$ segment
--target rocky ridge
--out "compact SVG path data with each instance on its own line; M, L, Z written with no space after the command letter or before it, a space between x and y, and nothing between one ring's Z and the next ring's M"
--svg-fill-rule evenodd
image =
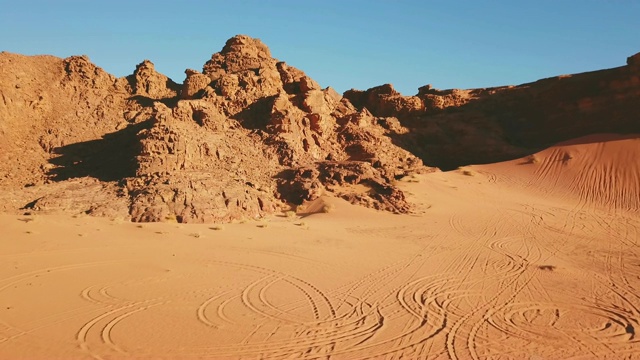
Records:
M2 150L7 155L7 171L0 185L7 189L4 211L66 211L129 218L134 221L218 222L260 217L311 201L326 193L332 193L355 203L397 213L406 213L411 209L402 192L393 186L394 180L414 172L429 171L416 156L395 145L387 135L404 131L400 125L388 126L365 109L358 110L333 89L321 87L301 71L271 57L269 49L258 40L243 36L235 36L205 64L202 72L187 70L185 83L180 86L156 71L148 59L138 65L133 75L118 80L90 63L85 56L63 59L47 58L46 71L58 75L54 77L34 76L28 93L47 92L53 98L72 99L67 103L53 104L54 109L33 108L26 110L5 102L5 118L16 123L30 117L33 126L7 126L1 134L4 140L16 137L14 131L25 131L18 145L5 144ZM3 73L3 97L16 102L27 101L4 91L24 79L6 77ZM39 63L42 59L3 53L3 61L21 63L24 58ZM9 170L12 157L25 165L19 172ZM19 156L24 147L29 147L36 156ZM39 147L31 141L40 137ZM89 198L83 191L93 189Z
M375 116L396 116L407 130L404 134L391 136L394 142L422 159L425 164L447 170L470 164L490 163L512 159L531 154L559 142L596 133L640 133L640 53L627 59L627 66L578 74L558 76L516 86L509 86L463 90L458 89L438 90L429 85L421 87L415 96L403 96L387 84L364 91L352 90L345 92L344 96L359 109L368 109Z
M364 91L350 90L341 95L329 87L323 88L303 72L272 57L267 46L258 40L241 35L234 37L199 70L186 69L184 82L180 85L156 71L152 63L146 59L127 78L115 78L81 56L60 59L48 56L30 57L1 52L0 56L0 210L6 212L63 212L115 217L139 221L223 222L246 218L258 218L309 202L325 194L333 194L356 204L397 213L411 212L412 206L395 184L397 180L416 172L436 171L435 166L447 169L470 163L485 163L522 156L558 141L598 132L640 132L637 116L640 104L640 54L629 58L627 67L546 79L518 86L465 90L438 90L426 85L414 96L403 96L387 84Z

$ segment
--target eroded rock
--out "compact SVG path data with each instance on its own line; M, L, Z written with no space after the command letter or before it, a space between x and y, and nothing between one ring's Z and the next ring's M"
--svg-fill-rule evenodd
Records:
M3 52L0 58L0 211L68 213L127 218L136 221L217 222L249 218L260 218L330 193L359 205L396 213L409 213L412 207L394 181L410 174L434 170L424 166L422 160L447 167L462 162L481 162L517 156L545 142L592 132L637 132L640 89L637 54L629 58L627 66L609 70L547 79L515 87L466 90L438 90L426 85L414 96L403 96L387 84L364 91L350 90L342 96L330 87L324 88L302 71L272 57L268 48L260 40L241 35L234 37L199 70L186 70L185 84L177 84L155 70L154 64L145 59L127 78L116 78L90 62L84 55L61 59L46 56L28 57Z

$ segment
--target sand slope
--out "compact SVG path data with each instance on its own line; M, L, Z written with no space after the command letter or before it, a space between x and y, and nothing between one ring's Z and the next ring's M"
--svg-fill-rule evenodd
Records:
M527 188L536 188L541 195L563 198L578 198L581 204L598 207L602 209L623 209L637 211L640 207L640 138L636 135L624 135L603 134L584 137L562 143L523 159L488 166L486 172L499 174L503 179L514 178ZM513 165L536 165L518 168Z
M224 225L135 224L88 217L0 216L0 358L157 359L371 359L619 359L640 357L640 249L640 217L638 213L638 137L616 138L611 136L585 139L547 149L533 158L416 176L399 181L401 187L419 207L415 215L393 215L347 204L344 200L327 199L329 213L310 211L326 208L315 203L304 218L274 217L266 221Z

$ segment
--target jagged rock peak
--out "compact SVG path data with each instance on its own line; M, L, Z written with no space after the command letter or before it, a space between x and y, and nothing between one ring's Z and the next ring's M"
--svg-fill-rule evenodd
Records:
M155 71L155 67L154 63L147 59L145 59L140 63L136 65L136 69L134 73L138 73L145 70Z
M99 73L102 69L95 65L91 62L88 56L84 55L75 55L65 58L63 61L64 67L67 75L78 74L82 76L88 76Z
M275 66L276 60L272 58L268 47L259 40L243 35L238 35L228 40L220 52L213 54L211 58L203 67L203 74L209 76L213 81L225 74L235 74L248 71L256 71L256 76L260 69L266 68L275 70Z
M155 66L150 60L145 59L136 66L134 73L127 78L135 95L140 95L155 99L170 98L175 97L179 92L181 86L166 76L156 71Z
M627 65L632 68L640 68L640 52L627 58Z
M261 40L257 38L253 38L245 35L237 35L227 40L227 41L221 52L222 54L237 53L241 53L245 55L254 55L258 57L265 58L271 58L271 54L269 48Z
M119 83L116 77L108 73L98 66L97 66L90 61L89 57L85 55L79 56L71 56L62 60L63 66L66 73L66 78L63 83L68 84L79 83L92 88L104 88L111 87Z
M386 117L391 116L407 117L423 112L425 108L423 100L415 96L404 96L395 90L392 84L386 84L378 86L363 91L352 89L345 92L343 96L349 100L353 105L360 109L367 108L373 115Z
M207 87L211 81L211 80L208 76L203 74L196 70L192 69L186 69L185 72L186 75L181 92L181 99L190 99L195 97L199 92Z

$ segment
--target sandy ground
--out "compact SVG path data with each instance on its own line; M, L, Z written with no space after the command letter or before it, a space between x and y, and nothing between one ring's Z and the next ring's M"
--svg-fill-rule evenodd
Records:
M640 217L640 137L599 136L551 148L531 157L499 164L467 167L456 171L411 177L400 181L419 211L413 216L392 215L354 206L337 199L326 199L330 212L301 217L276 217L262 221L223 225L136 224L89 217L29 216L0 216L0 359L82 359L371 359L619 359L640 357Z

